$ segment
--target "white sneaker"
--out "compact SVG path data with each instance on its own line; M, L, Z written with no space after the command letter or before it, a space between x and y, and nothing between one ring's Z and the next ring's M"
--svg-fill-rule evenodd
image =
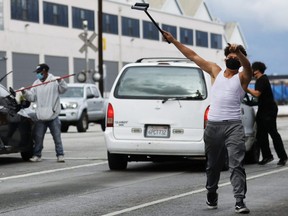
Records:
M61 156L58 156L57 161L58 162L65 162L64 156L63 155L59 155Z
M28 160L31 162L38 162L42 161L41 157L35 156L34 156Z

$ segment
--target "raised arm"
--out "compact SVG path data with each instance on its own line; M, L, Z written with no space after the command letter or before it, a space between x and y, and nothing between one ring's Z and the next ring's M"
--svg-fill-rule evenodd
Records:
M165 39L174 44L177 49L187 58L191 60L197 64L202 70L208 73L209 73L212 78L215 78L217 75L221 70L221 69L216 63L207 61L201 57L195 52L191 49L187 47L178 41L173 37L171 33L164 31L163 32Z
M248 85L250 82L252 78L253 73L252 70L251 65L249 61L245 55L240 51L239 47L240 46L236 44L232 44L231 46L230 44L230 50L233 52L235 52L243 68L242 74L241 72L240 75L241 84L243 89L247 89Z

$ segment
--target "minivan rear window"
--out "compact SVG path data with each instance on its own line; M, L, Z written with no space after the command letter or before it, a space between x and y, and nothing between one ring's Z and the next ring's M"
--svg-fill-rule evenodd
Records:
M202 69L190 67L160 66L142 66L140 67L129 67L123 72L116 85L114 96L117 98L140 99L154 99L177 98L182 98L200 100L204 100L207 96L207 92L206 85Z

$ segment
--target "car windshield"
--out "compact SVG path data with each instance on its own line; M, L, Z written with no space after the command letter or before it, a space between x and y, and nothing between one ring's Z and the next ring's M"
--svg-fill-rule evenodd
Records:
M83 87L68 87L67 91L63 94L60 94L60 97L65 98L63 97L68 98L82 98L83 96Z
M176 99L188 99L193 100L205 99L207 96L207 91L204 77L203 72L199 68L187 67L163 66L159 67L151 66L131 67L126 69L122 74L117 84L116 89L114 93L116 98L125 98L136 99L140 98L145 99L165 99L169 98Z

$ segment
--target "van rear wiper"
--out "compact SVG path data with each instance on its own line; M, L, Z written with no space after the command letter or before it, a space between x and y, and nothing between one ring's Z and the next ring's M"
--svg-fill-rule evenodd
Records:
M199 90L195 91L197 92L192 93L192 96L188 96L176 97L168 97L163 99L162 102L163 104L169 100L170 101L174 101L178 100L176 101L183 100L202 100L203 98L203 97Z
M184 97L172 97L164 98L162 101L163 104L168 101L184 100L191 100L194 98L190 96L186 96Z
M172 101L185 100L199 100L203 99L202 95L199 95L195 96L194 97L192 96L178 97L174 97L166 98L162 100L162 104L163 104L168 101Z

